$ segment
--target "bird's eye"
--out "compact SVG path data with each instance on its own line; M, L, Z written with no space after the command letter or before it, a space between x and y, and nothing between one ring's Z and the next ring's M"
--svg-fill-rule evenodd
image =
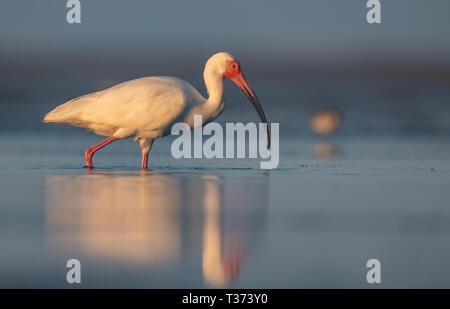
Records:
M232 66L232 69L236 69L236 64L232 64L231 68Z

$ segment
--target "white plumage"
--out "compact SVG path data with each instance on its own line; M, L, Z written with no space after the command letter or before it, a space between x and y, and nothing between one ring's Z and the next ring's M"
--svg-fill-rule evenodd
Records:
M192 127L194 115L201 115L204 123L211 121L217 117L222 111L224 106L223 91L223 83L224 77L230 78L245 92L257 109L264 123L266 120L255 94L251 89L244 77L238 64L230 54L222 52L214 55L206 62L204 73L204 78L209 97L205 98L194 88L189 83L174 77L145 77L125 82L104 90L82 96L60 105L44 116L43 123L59 123L82 127L104 136L109 136L108 139L86 150L85 154L86 166L92 168L92 157L95 152L116 139L132 138L139 139L142 151L142 168L147 168L147 157L154 139L168 135L173 124L179 122L185 122Z

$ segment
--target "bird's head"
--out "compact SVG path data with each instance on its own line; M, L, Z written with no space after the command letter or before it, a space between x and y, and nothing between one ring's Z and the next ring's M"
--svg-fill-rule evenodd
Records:
M210 69L216 74L223 78L227 78L231 80L243 91L250 101L255 108L261 120L261 122L266 124L267 142L266 144L268 149L270 146L270 134L266 118L263 110L258 98L246 79L243 73L239 62L234 59L229 53L223 52L219 52L210 57L206 64L205 70Z

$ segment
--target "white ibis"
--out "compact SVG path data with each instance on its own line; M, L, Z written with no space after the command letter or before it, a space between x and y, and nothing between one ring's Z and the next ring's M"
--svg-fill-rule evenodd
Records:
M179 122L185 122L192 128L194 124L194 115L202 115L203 125L219 116L224 107L223 86L224 77L229 78L241 88L255 108L263 123L267 123L265 115L257 97L243 75L240 65L229 53L219 52L210 57L206 63L203 75L209 97L205 98L192 86L183 80L173 77L147 77L130 80L107 89L79 97L60 105L45 115L43 123L60 123L85 128L99 135L108 136L105 140L85 150L86 168L93 168L92 158L95 152L118 139L132 138L139 140L142 153L142 168L147 169L148 155L154 139L169 135L173 124ZM266 124L267 143L269 149L270 134Z

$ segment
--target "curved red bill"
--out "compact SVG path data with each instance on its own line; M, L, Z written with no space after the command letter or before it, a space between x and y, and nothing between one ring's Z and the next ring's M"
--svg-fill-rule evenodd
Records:
M244 76L242 72L238 72L237 74L232 77L229 78L238 85L246 95L252 104L255 108L261 120L261 122L265 124L266 136L267 139L266 142L267 149L270 148L270 133L267 121L264 112L260 103L259 100L247 81Z

